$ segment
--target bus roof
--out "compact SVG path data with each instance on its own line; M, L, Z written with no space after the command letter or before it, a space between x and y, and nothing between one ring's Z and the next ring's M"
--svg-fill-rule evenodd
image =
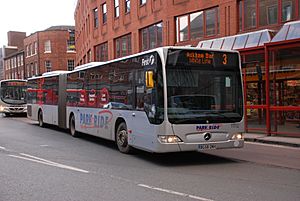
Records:
M20 81L21 82L27 82L27 80L19 79L7 79L5 80L0 80L0 82L10 82L11 81L16 82Z
M42 75L34 77L28 78L28 80L31 80L40 78L47 77L56 76L60 74L65 74L71 71L56 70L58 71L54 71L43 73Z
M100 65L105 63L107 62L91 62L89 63L88 63L75 67L74 71L75 70L81 70L92 67Z

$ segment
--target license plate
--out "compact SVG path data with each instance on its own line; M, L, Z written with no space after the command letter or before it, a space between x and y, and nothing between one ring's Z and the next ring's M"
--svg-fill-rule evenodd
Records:
M202 145L198 145L198 150L203 150L216 149L216 145L210 144L204 144Z

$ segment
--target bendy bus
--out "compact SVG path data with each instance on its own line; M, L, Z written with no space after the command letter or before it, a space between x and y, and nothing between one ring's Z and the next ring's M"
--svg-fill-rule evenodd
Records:
M55 72L28 80L28 117L39 121L39 125L50 124L69 129L72 137L84 133L115 141L120 151L124 153L130 152L133 147L151 152L200 151L210 149L235 148L243 147L244 143L242 132L244 131L244 119L242 83L239 52L229 51L218 51L187 47L162 47L156 49L103 63L92 63L81 66L70 72Z
M26 96L27 84L26 80L15 79L12 79L8 80L1 80L0 83L0 113L4 113L7 116L18 114L26 114L27 110L26 101Z

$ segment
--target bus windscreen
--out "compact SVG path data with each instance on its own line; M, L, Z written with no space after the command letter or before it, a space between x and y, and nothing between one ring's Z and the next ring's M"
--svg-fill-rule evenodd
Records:
M237 53L231 53L210 51L198 50L169 50L166 69L167 79L168 111L168 118L171 123L178 124L214 123L231 123L241 121L243 114L243 104L242 88L239 63L239 58Z

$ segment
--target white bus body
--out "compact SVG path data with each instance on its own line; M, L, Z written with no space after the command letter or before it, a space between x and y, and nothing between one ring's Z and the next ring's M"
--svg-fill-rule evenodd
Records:
M243 147L244 117L241 69L239 53L232 51L218 51L187 47L163 47L85 68L78 68L70 72L28 79L28 92L36 91L35 95L29 93L28 112L28 117L34 120L38 120L41 127L44 123L56 125L60 127L70 129L72 135L76 136L79 132L111 140L116 142L121 152L128 153L132 147L152 152L161 152L200 151L209 149L238 148ZM39 86L45 84L47 79L51 82L44 88ZM147 72L151 72L152 80L147 78ZM47 104L47 97L53 99ZM145 84L145 82L153 82L154 84Z

